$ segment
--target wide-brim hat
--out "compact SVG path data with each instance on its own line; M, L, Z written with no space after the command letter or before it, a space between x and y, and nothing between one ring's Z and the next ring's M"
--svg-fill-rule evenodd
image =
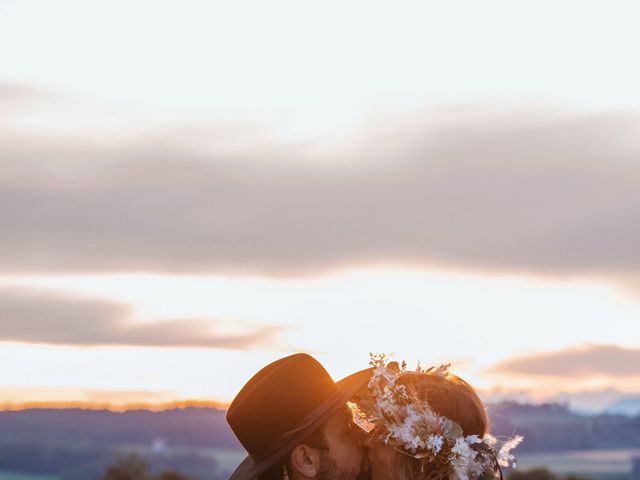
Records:
M366 386L371 376L371 369L361 370L335 383L319 362L307 354L299 353L278 360L264 367L249 380L233 400L226 415L227 421L238 439L249 454L232 473L229 480L249 480L262 473L285 457L287 453L318 429L337 412L360 390Z

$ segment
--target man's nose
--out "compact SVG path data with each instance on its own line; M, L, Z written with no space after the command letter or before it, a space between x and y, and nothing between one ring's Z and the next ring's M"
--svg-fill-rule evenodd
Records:
M359 444L364 447L367 448L372 448L375 442L375 437L371 432L367 433L368 432L361 431L359 439Z
M359 446L363 446L366 439L367 433L361 428L354 423L350 425L350 430L351 436L354 440Z

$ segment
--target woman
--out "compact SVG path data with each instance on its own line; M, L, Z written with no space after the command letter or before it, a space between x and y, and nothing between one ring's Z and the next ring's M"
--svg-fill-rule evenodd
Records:
M424 370L419 367L414 371L406 371L404 361L402 367L396 362L388 362L385 355L372 356L373 375L367 390L356 397L354 406L356 423L369 432L368 443L371 468L371 480L487 480L502 477L501 466L512 466L514 458L509 452L523 439L519 436L509 439L499 447L497 439L489 434L489 422L482 402L472 387L463 380L448 372L448 365Z

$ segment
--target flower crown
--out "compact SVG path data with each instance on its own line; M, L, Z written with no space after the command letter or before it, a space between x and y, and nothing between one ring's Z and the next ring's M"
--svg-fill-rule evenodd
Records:
M460 425L448 418L437 414L424 398L419 398L402 384L396 384L397 379L406 372L406 363L390 362L385 354L370 354L370 364L373 368L373 374L368 385L369 389L353 399L354 421L367 432L377 428L383 443L419 461L422 471L429 471L429 477L448 479L453 477L459 480L478 480L489 471L502 478L500 467L515 467L515 456L509 452L523 440L523 436L514 436L501 442L494 436L465 435ZM450 379L449 364L422 370L419 364L414 372Z

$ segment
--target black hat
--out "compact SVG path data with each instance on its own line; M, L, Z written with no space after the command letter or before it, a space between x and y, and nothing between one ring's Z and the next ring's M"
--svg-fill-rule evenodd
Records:
M280 460L294 447L316 430L333 415L369 381L371 369L359 371L338 382L334 381L318 361L306 354L299 353L278 360L263 368L250 379L235 397L228 410L226 418L236 436L249 454L232 474L229 480L248 480L260 474Z

